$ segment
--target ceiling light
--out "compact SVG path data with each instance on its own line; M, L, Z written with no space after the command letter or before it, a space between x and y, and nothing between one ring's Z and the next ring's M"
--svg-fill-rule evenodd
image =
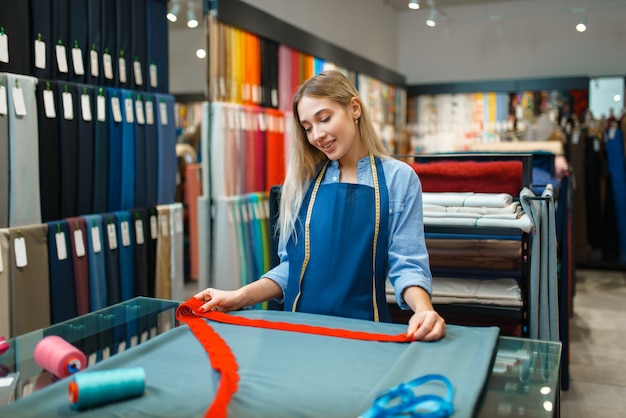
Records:
M190 28L196 28L199 24L197 19L196 18L193 3L190 2L188 8L188 17L187 26Z
M177 0L172 1L172 6L166 16L168 20L172 22L176 22L177 20L177 16L180 10L180 6Z
M419 0L411 0L408 4L408 8L412 9L413 10L418 10L420 7Z
M574 8L572 11L576 14L581 14L581 17L578 24L576 26L576 30L581 33L586 31L586 10L583 8Z
M202 59L204 59L206 56L206 50L202 48L201 48L197 50L196 53L197 58Z
M436 25L436 19L437 11L435 7L433 6L431 6L428 18L426 21L426 25L430 27L435 27Z

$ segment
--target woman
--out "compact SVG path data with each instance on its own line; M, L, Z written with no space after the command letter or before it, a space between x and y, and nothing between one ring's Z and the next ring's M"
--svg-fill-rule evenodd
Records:
M194 296L204 302L201 309L231 311L272 299L282 300L287 310L383 321L390 321L385 295L385 282L388 277L394 287L399 306L414 312L408 323L407 334L417 340L434 341L445 336L445 322L434 310L430 300L432 280L423 230L421 187L418 177L408 165L389 156L376 134L356 89L342 73L333 70L323 72L303 83L294 94L293 109L295 132L291 146L286 178L281 191L279 254L281 262L258 280L232 292L208 288Z

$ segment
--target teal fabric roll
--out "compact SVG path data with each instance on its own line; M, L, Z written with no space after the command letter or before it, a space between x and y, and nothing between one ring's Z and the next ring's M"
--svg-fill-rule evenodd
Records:
M104 246L106 241L103 226L102 216L98 214L84 216L86 228L86 242L88 254L89 266L89 288L90 310L93 311L101 309L107 306L107 278L105 254Z
M463 327L448 325L447 337L437 342L394 343L372 342L212 323L213 327L230 346L238 362L240 379L238 389L229 405L228 417L355 417L367 410L377 396L398 384L426 374L442 374L451 381L455 392L454 398L455 418L472 417L489 373L498 335L497 327ZM159 396L145 396L125 402L107 404L98 408L98 413L104 415L171 417L201 417L212 402L220 375L212 369L205 351L186 326L180 326L147 342L90 367L92 371L141 366L145 369L149 392ZM273 311L245 311L234 314L249 317L379 333L398 334L406 331L406 325L382 323L319 315ZM64 385L53 385L0 410L15 418L29 416L66 416L71 412Z
M38 137L38 116L36 98L36 91L37 79L33 77L7 74L7 91L9 115L9 155L11 171L10 176L10 191L9 226L16 226L36 224L41 223L39 168ZM16 85L21 91L25 107L25 114L17 114L15 110L15 100L21 100L13 94Z

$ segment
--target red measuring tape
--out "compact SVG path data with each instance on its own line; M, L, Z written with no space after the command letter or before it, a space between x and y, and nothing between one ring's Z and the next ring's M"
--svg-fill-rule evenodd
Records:
M203 346L208 355L213 369L219 372L221 377L215 397L212 403L205 413L205 417L227 417L227 407L232 397L237 390L239 378L237 360L226 342L204 319L227 324L260 328L319 335L369 341L404 343L414 341L405 334L390 335L308 325L248 318L216 311L199 312L198 308L205 303L192 296L177 308L176 316L179 321L188 325L194 335Z

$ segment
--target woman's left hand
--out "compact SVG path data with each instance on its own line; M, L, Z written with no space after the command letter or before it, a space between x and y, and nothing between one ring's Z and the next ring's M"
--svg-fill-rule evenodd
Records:
M408 336L417 341L436 341L444 337L446 333L446 324L444 319L434 310L424 310L413 313L408 323L407 336Z

